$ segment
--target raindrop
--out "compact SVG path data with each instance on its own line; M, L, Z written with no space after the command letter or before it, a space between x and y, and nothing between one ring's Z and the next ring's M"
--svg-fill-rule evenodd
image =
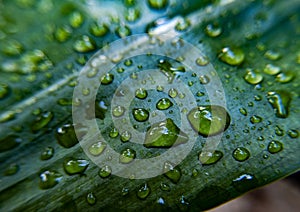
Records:
M259 123L263 120L262 117L255 115L253 115L250 119L250 121L252 124Z
M144 88L140 88L136 90L135 93L135 97L141 99L145 99L147 96L148 95L147 90L144 89Z
M60 145L66 148L68 148L72 147L78 143L78 140L75 133L74 126L70 124L66 124L61 127L57 128L55 135L55 136L57 140Z
M98 156L98 155L102 154L105 149L107 145L105 142L100 141L96 143L95 143L90 146L88 150L90 154L94 156Z
M272 154L278 153L278 152L282 151L283 147L283 144L281 142L274 140L270 142L268 146L268 151Z
M0 153L3 152L8 151L17 147L22 141L22 140L19 136L13 135L9 135L1 139L0 140Z
M202 165L209 165L214 164L220 160L223 156L223 153L220 151L217 150L213 151L204 151L199 154L199 161L200 161Z
M247 68L246 73L244 77L244 80L250 84L255 85L263 81L263 77L262 74L256 72L250 69L248 69Z
M83 53L90 52L96 49L96 44L94 40L88 36L86 35L81 36L79 39L77 39L73 45L74 50L80 53Z
M175 167L172 163L168 162L165 162L163 169L164 175L174 183L176 184L178 183L180 179L182 174L181 175L181 171L179 167Z
M52 188L60 182L62 178L62 175L59 173L55 171L52 171L48 170L43 172L39 175L40 179L39 186L41 189L48 189Z
M101 178L106 178L110 176L112 172L112 170L110 166L106 165L102 167L101 167L99 171L99 173L98 173Z
M168 6L168 0L148 0L149 7L153 9L159 10L164 9Z
M127 131L122 132L120 136L121 141L125 143L126 142L128 142L131 138L131 133L130 132L126 130Z
M106 35L109 31L109 27L105 24L104 23L100 24L96 23L92 23L89 29L89 30L91 34L97 37L101 37Z
M52 147L46 147L42 152L40 158L42 160L48 160L53 157L54 153L54 148Z
M148 197L151 192L151 190L149 186L148 187L147 183L143 184L138 190L137 193L137 197L141 199L144 199Z
M288 116L288 109L291 99L291 97L289 93L285 91L281 90L277 91L268 92L267 95L268 102L270 103L274 110L276 116L280 118L287 118Z
M228 47L224 47L219 55L220 60L230 65L236 66L241 64L244 61L245 57L244 52L240 49L232 49Z
M264 73L268 74L269 75L274 75L278 74L281 70L281 68L272 64L267 64L264 69Z
M71 159L64 161L63 166L66 173L70 175L79 174L83 174L84 172L87 168L89 164L89 161L82 159Z
M89 194L88 192L86 199L89 205L94 205L95 204L97 200L95 196L91 191Z
M250 157L250 152L245 148L243 147L239 147L237 148L233 151L233 155L234 159L240 162L242 162L246 160Z
M125 148L127 149L124 149L121 153L119 157L119 161L120 163L127 164L133 161L136 157L136 152L133 150L129 148Z
M171 88L168 93L168 94L171 98L175 98L178 94L178 92L175 88Z
M147 121L149 117L149 113L146 109L140 108L135 108L134 110L133 108L132 114L133 112L133 116L136 121L143 122Z
M72 33L72 29L68 26L64 25L66 26L58 27L54 33L54 38L59 42L64 42L66 41L71 37Z
M10 176L16 174L19 170L20 168L18 164L14 163L12 164L11 164L5 169L4 174L6 176Z
M166 98L163 98L159 100L156 105L156 108L160 110L165 110L171 107L173 104L170 99Z
M216 24L208 24L205 29L206 34L211 37L218 37L222 32L222 28Z
M114 107L112 111L112 115L116 117L121 117L125 112L125 108L123 106L117 105L119 106Z
M129 27L125 25L120 25L118 28L117 26L116 33L120 38L123 38L127 36L131 35L131 31Z
M46 111L44 112L36 118L34 122L32 123L31 128L32 132L34 132L34 133L45 127L45 126L49 124L49 123L53 118L54 117L53 113L49 111Z
M112 83L114 79L114 75L110 73L107 73L103 75L100 79L101 84L103 85L107 85Z

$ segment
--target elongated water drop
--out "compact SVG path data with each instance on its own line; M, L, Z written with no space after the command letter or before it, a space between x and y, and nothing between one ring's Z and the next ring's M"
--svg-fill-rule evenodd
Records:
M201 163L201 164L205 165L209 165L214 164L220 160L223 156L223 153L220 151L216 150L214 151L204 151L199 154L199 160Z
M285 91L281 90L278 91L268 92L267 97L268 101L272 106L277 117L282 118L287 118L288 116L288 109L291 99L291 97L289 93Z
M38 116L32 124L31 127L32 132L34 132L34 133L43 128L52 120L54 116L52 112L50 111L46 111L44 112L39 116Z
M101 141L98 142L93 144L88 148L90 149L88 149L90 154L94 156L97 156L101 154L105 149L107 145L105 142Z
M163 169L164 173L164 175L174 183L176 184L178 183L180 179L182 174L181 175L181 171L179 167L175 167L172 163L168 162L165 162Z
M61 127L57 128L55 135L55 136L57 140L60 145L66 148L69 148L77 144L78 142L78 140L75 133L74 126L70 124L66 124Z
M10 134L12 135L9 135L5 137L0 139L0 153L3 152L8 151L17 147L22 141L22 139L18 136L14 135Z
M62 179L62 175L59 173L55 171L52 171L48 170L43 172L39 175L40 179L39 186L41 189L49 189L53 187L58 184L61 180Z
M236 66L241 64L244 61L245 57L244 52L240 49L232 48L234 49L228 48L230 47L224 47L219 55L220 60L230 65Z
M87 168L89 164L90 163L86 160L82 159L68 159L70 160L66 160L63 165L65 170L67 174L71 175L78 174L82 174Z

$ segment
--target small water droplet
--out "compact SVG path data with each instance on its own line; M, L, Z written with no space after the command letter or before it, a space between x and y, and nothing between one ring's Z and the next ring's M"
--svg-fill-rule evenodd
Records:
M116 33L120 38L123 38L127 36L131 35L131 30L128 26L124 25L120 25L118 28L117 26Z
M149 113L146 109L140 108L135 108L134 110L133 108L132 114L133 112L133 116L136 121L143 122L147 121L149 117Z
M274 75L278 74L281 70L281 68L272 64L267 64L264 69L264 73L268 74L269 75Z
M230 65L236 66L239 65L244 61L245 57L244 52L240 49L232 48L234 49L228 48L230 47L224 47L219 55L220 60Z
M70 25L74 28L78 28L79 27L83 24L84 20L84 18L82 14L80 12L76 11L72 13L71 14L69 17L69 21Z
M241 147L236 148L233 152L233 155L234 159L240 162L242 162L246 160L250 157L250 153L249 150L245 149L247 148Z
M94 23L90 26L89 30L91 34L97 37L101 37L106 35L109 31L109 27L104 23L98 24L99 23Z
M251 116L250 121L252 124L259 123L263 120L262 117L256 115L252 115L254 116Z
M88 148L90 149L88 149L90 154L94 156L97 156L103 153L103 152L106 148L107 144L105 142L101 141L98 142L93 144Z
M178 128L175 124L172 119L169 118L164 121L159 122L152 125L148 130L145 137L144 146L148 148L155 147L153 148L157 147L166 148L174 146L172 145L177 145L188 142L188 136Z
M282 151L283 147L283 144L281 142L275 140L271 141L268 145L268 151L272 154L278 153L278 152Z
M103 85L107 85L112 83L114 79L114 75L110 73L107 73L103 75L100 79L101 84Z
M48 189L52 188L56 185L61 181L63 177L62 174L58 173L59 172L53 171L48 170L43 172L38 176L40 177L39 186L42 189Z
M133 150L129 148L125 148L127 149L124 149L121 153L119 157L119 162L125 164L132 162L136 157L136 152Z
M132 136L130 132L126 130L127 131L122 132L120 136L120 140L125 143L126 142L127 142L131 139L131 135Z
M200 55L196 60L196 64L200 66L204 66L208 64L209 63L209 59L205 56Z
M220 106L214 105L209 105L205 106L199 106L195 108L192 109L188 114L188 119L193 129L201 135L205 137L206 137L218 134L224 131L229 127L230 121L230 117L226 109Z
M217 37L222 33L222 29L219 25L215 24L208 24L205 29L206 34L211 37Z
M119 106L114 107L112 111L112 115L116 117L121 117L125 112L125 108L123 106L117 105Z
M255 85L263 81L263 75L250 69L247 69L244 78L245 81L250 84Z
M98 173L101 178L106 178L110 176L112 172L112 170L110 166L106 165L102 167L101 167L99 171L99 173Z
M84 172L87 168L89 164L89 161L82 159L69 159L64 161L63 166L66 173L70 175L79 174L83 174Z
M295 76L293 73L294 72L288 71L287 72L278 74L276 77L276 81L282 83L287 83L293 80Z
M175 98L178 94L178 92L175 88L171 88L168 93L168 94L171 98Z
M151 190L147 183L143 184L138 190L137 193L137 197L141 199L144 199L148 197L151 192Z
M240 108L239 111L242 115L247 116L247 110L244 108Z
M267 50L264 55L265 58L273 61L278 60L281 56L281 54L280 53L273 50Z
M34 133L45 127L45 126L49 124L49 123L53 118L54 116L52 112L50 111L46 111L44 112L35 119L31 126L32 133L33 131Z
M299 132L297 130L291 129L287 131L289 132L288 133L289 137L294 138L298 138L299 136Z
M159 100L156 105L156 108L160 110L165 110L171 107L172 105L173 107L173 104L170 99L166 98L163 98Z
M199 77L200 84L208 84L210 82L210 78L208 76L204 75L203 75Z
M89 205L94 205L95 204L97 200L95 195L91 192L87 194L86 199Z
M18 164L14 163L12 164L11 164L5 169L4 174L6 176L10 176L16 174L19 170L20 168Z
M54 148L52 147L46 147L42 152L40 158L42 160L48 160L53 157L54 153Z
M145 99L147 96L148 95L147 90L144 89L144 88L140 88L136 90L135 93L135 97L141 99Z
M199 158L198 158L202 165L209 165L217 163L223 156L223 153L220 151L216 150L214 151L203 151L199 154Z
M114 138L116 138L119 134L118 130L114 127L113 127L109 133L109 137Z
M68 40L71 36L72 35L72 31L71 27L70 27L66 25L65 25L61 27L59 27L57 28L54 33L54 38L59 42L64 42Z
M158 10L165 9L168 5L168 0L149 0L147 1L150 8Z
M121 192L122 196L125 196L129 194L129 188L125 187L123 187Z
M164 175L174 183L176 184L178 183L180 179L182 174L181 175L181 171L179 167L175 167L172 163L168 162L165 162L164 165L163 169Z
M288 116L288 109L291 99L291 97L289 93L285 91L281 90L277 91L268 92L267 97L268 101L272 106L274 110L276 116L280 118L287 118Z
M82 36L76 40L74 44L73 45L74 50L80 53L83 53L90 52L96 49L96 44L94 40L88 36L86 35L84 35Z

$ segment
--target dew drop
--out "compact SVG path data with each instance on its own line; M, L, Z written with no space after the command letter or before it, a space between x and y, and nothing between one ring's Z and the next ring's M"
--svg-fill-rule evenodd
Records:
M160 110L165 110L171 107L172 105L173 107L173 104L170 99L166 98L163 98L159 100L156 105L156 108Z
M204 165L209 165L217 163L223 156L223 153L220 151L216 150L214 151L205 151L200 153L198 158L201 164Z
M250 157L250 153L249 150L245 149L247 148L241 147L236 148L233 152L233 158L238 161L241 162L245 161L246 160Z
M48 160L53 157L54 153L54 148L52 147L46 147L42 152L40 158L42 160Z
M54 38L59 42L64 42L66 41L71 37L72 33L72 29L68 26L64 25L66 26L59 27L55 30L54 34Z
M100 79L101 84L103 85L107 85L112 83L114 79L114 75L110 73L107 73L103 75Z
M121 192L122 196L125 196L129 194L129 188L125 187L123 187Z
M242 115L247 116L247 110L244 108L240 108L239 111Z
M240 49L232 49L228 47L224 47L219 55L220 60L230 65L236 66L241 64L244 61L245 57L244 52Z
M101 167L99 171L99 173L98 173L101 178L106 178L110 176L112 172L112 170L110 166L106 165L102 167Z
M79 39L77 39L73 45L74 50L80 53L83 53L90 52L96 49L96 44L94 40L88 36L86 35L81 36Z
M114 138L116 138L119 134L118 130L114 127L113 127L109 133L109 137Z
M138 9L132 8L128 8L125 14L125 19L130 22L133 22L138 21L136 20L140 18L140 11Z
M226 109L220 106L214 105L208 105L206 106L199 106L195 108L192 109L187 115L189 122L194 130L204 137L206 137L218 134L224 131L229 127L230 121L230 117Z
M178 128L175 124L172 119L169 118L164 121L159 122L154 124L148 129L145 137L144 146L148 148L157 147L165 148L172 147L173 145L177 145L188 142L188 136Z
M297 130L291 129L287 131L289 132L288 133L289 137L294 138L298 138L299 136L299 132Z
M49 124L49 123L53 118L54 116L52 112L50 111L46 111L44 112L35 119L31 126L32 133L33 131L34 133L45 127L45 126Z
M278 74L281 70L281 68L272 64L267 64L264 69L264 73L268 74L269 75L274 75Z
M276 77L276 81L282 83L287 83L293 80L295 76L294 75L292 72L288 71L287 72L278 74Z
M120 25L118 28L117 26L116 33L120 38L123 38L127 36L131 35L131 30L128 26L124 25Z
M69 20L70 25L74 28L78 28L79 27L83 24L84 20L84 19L83 15L79 12L76 11L74 12L70 15Z
M91 155L96 156L97 156L103 153L103 152L106 148L107 144L104 142L100 141L96 143L95 143L90 146L88 150Z
M268 145L268 151L272 154L278 153L278 152L282 151L283 147L283 144L281 142L275 140L271 141Z
M147 90L144 89L144 88L140 88L136 90L135 93L135 97L141 99L145 99L147 96L148 95Z
M114 107L112 111L112 115L116 117L121 117L125 112L125 108L123 106L117 105L119 106Z
M129 148L125 148L127 149L124 149L121 153L119 157L119 161L120 163L127 164L133 161L136 157L136 152L133 150Z
M208 36L213 37L218 37L222 32L222 28L219 26L215 24L208 24L205 29L205 32Z
M127 131L122 132L120 136L120 140L125 143L126 142L127 142L131 139L131 135L132 136L130 132L126 130Z
M209 63L209 59L205 56L200 55L196 60L196 64L200 66L204 66L208 64Z
M165 9L168 5L168 0L148 0L148 4L150 8L158 10Z
M186 19L180 19L175 26L175 29L178 31L186 31L191 25L191 24L190 20Z
M151 192L151 190L147 183L146 183L141 186L139 188L137 192L137 197L141 199L144 199L148 197Z
M287 118L288 116L288 109L291 99L291 97L289 93L285 91L281 90L277 91L268 92L267 95L268 102L270 103L274 110L276 116L280 118Z
M161 183L160 185L160 189L163 191L170 191L171 189L169 185L165 183Z
M40 177L39 186L42 189L48 189L52 188L56 185L62 180L63 176L59 173L55 171L52 171L48 170L43 172L38 176Z
M136 121L143 122L147 121L149 117L149 113L146 109L140 108L135 108L134 110L133 108L132 114L133 112L133 116Z
M171 98L175 98L178 94L178 92L175 88L171 88L168 92L168 94Z
M262 117L256 115L252 115L254 116L251 116L250 121L252 124L259 123L263 120Z
M264 55L265 58L273 61L278 60L281 56L282 55L278 52L271 50L267 50Z
M200 84L208 84L210 81L209 77L205 75L203 75L199 77Z
M71 159L64 161L63 166L66 173L70 175L79 174L83 174L84 172L87 168L89 164L89 161L82 159Z
M99 23L94 23L90 25L89 32L93 35L97 37L102 37L106 35L109 31L109 27L105 24L104 23L98 24Z
M250 69L247 69L244 78L245 81L250 84L255 85L263 81L263 75L254 71Z
M95 195L91 192L87 194L86 199L87 203L90 205L94 205L95 204L97 200Z
M72 147L78 143L78 140L75 133L74 126L70 124L66 124L61 127L57 128L56 133L55 131L55 136L57 140L60 145L66 148L68 148Z
M169 179L172 180L170 181L176 184L178 183L180 179L182 174L181 175L181 171L179 167L175 167L172 163L168 162L165 162L164 165L163 169L164 175L165 176Z

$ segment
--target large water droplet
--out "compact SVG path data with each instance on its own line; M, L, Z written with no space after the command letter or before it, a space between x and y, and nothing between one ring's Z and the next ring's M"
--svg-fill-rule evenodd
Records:
M164 175L174 183L176 184L178 183L180 179L182 174L181 175L181 171L179 167L175 167L173 164L169 162L165 162L163 169Z
M278 152L282 151L283 147L283 144L281 142L274 140L270 142L268 146L268 151L272 154L278 153Z
M199 154L199 160L201 163L201 164L205 165L209 165L214 164L220 160L223 156L223 153L220 151L216 150L214 151L204 151Z
M72 147L78 143L78 140L75 133L74 126L70 124L66 124L61 127L57 128L55 135L55 136L57 140L60 145L66 148L68 148Z
M280 91L268 92L267 97L267 98L269 102L272 106L274 110L277 117L282 118L286 118L288 115L288 109L291 99L291 97L289 93L285 91L279 90Z
M152 125L148 130L146 134L144 145L144 146L148 148L153 147L159 147L166 148L170 147L174 145L177 145L188 142L188 136L177 127L173 121L173 120L168 118L164 121L159 122Z
M295 76L293 72L289 71L286 71L288 72L278 74L276 77L276 81L282 83L287 83L293 80Z
M32 132L34 132L34 133L45 127L53 118L54 117L53 113L49 111L47 111L43 112L40 116L38 116L32 124L31 127Z
M126 164L131 162L135 159L136 155L136 152L133 150L129 148L125 148L127 149L124 149L121 153L119 157L119 162L122 163Z
M62 175L59 173L55 171L52 171L48 170L46 171L45 171L39 175L40 179L39 186L41 189L49 189L53 187L58 184L61 180L62 179Z
M105 149L107 145L105 142L99 141L99 142L92 144L89 148L89 150L88 148L90 154L94 156L97 156L101 154Z
M221 133L227 129L230 123L230 117L226 109L220 106L214 105L210 105L206 106L199 106L191 110L188 114L188 119L193 129L199 133L201 135L206 137L209 136L215 135Z
M233 155L234 159L240 162L242 162L246 160L250 157L250 153L249 150L245 149L247 148L241 147L236 148L233 152Z
M52 147L46 147L42 152L40 158L42 160L48 160L53 157L54 153L54 148Z
M143 122L147 121L149 117L149 113L146 109L140 108L135 108L134 110L133 108L132 114L133 112L133 116L136 121Z
M247 69L246 74L244 77L245 81L249 83L250 84L255 85L263 81L263 75L250 69Z
M1 139L0 140L0 153L3 152L8 151L18 146L22 141L22 140L19 136L13 135L9 135Z
M245 57L244 52L240 49L232 49L228 47L224 47L219 55L220 60L230 65L237 66L235 65L239 65L244 61Z
M144 198L148 197L151 192L151 190L147 183L143 184L138 190L137 193L137 197L141 199L146 199Z
M156 108L160 110L165 110L171 107L173 104L170 99L166 98L163 98L159 100L156 105Z
M76 174L80 174L84 173L84 172L87 168L89 164L89 161L82 159L70 159L63 162L64 170L65 170L67 174L72 175Z
M94 40L88 36L86 35L81 36L79 39L78 38L75 42L73 46L74 50L80 53L83 53L90 52L96 49L96 44Z

